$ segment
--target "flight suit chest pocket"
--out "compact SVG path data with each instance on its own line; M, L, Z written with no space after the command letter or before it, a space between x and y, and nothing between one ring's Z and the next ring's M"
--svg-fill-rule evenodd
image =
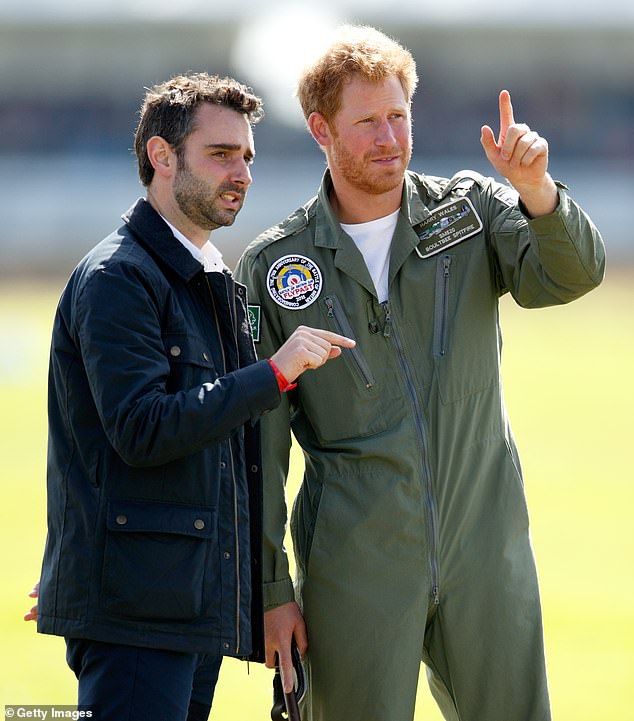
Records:
M385 406L381 391L384 385L384 374L379 366L384 340L380 334L372 335L368 330L367 321L354 327L343 304L335 294L329 294L320 300L320 326L357 341L353 349L344 348L340 357L330 361L313 373L304 373L299 380L299 390L301 401L320 441L328 442L372 435L379 433L388 427L393 416Z
M466 271L473 262L467 254L456 253L439 255L436 262L434 316L432 356L442 402L446 404L465 398L489 387L498 377L498 359L497 302L487 275Z
M215 372L210 346L203 339L197 336L181 333L176 334L166 334L163 338L165 353L170 367L170 371L167 383L167 392L171 393L181 390L185 390L206 382L213 382L219 375Z

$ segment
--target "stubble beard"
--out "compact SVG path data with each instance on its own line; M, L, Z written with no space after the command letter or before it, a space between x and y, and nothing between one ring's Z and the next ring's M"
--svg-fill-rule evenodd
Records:
M385 156L393 155L401 158L401 170L386 170L379 167L372 168L372 155L368 154L360 159L347 149L343 143L336 140L333 146L333 161L337 168L338 173L351 185L357 189L371 195L380 195L391 191L402 185L405 173L411 158L411 143L405 148L398 146L394 147L390 152L384 152Z
M241 208L244 197L244 190L234 184L226 183L220 185L211 192L209 186L192 172L184 159L179 159L178 169L175 177L173 190L175 199L182 213L197 227L208 231L212 231L220 227L231 226L234 222L237 214ZM228 191L238 193L242 199L239 207L234 211L217 207L217 201L222 193Z

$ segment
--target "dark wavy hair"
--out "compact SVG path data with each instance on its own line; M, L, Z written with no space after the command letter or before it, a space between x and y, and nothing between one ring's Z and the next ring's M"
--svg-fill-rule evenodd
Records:
M229 77L223 78L205 73L176 76L165 82L147 89L140 111L140 119L135 135L134 148L138 163L138 170L141 183L146 187L150 185L154 175L154 169L148 158L147 143L152 136L160 136L173 147L180 160L182 156L185 140L195 129L196 111L201 104L208 103L227 107L245 115L253 126L263 118L262 100L253 94L250 88Z

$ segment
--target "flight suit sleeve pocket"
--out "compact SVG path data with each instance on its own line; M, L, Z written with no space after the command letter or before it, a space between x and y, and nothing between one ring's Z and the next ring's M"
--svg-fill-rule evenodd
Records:
M111 500L107 507L106 529L102 589L105 606L110 613L140 620L191 620L200 616L203 606L203 586L207 556L213 549L216 532L216 510L211 508L175 505L150 501Z

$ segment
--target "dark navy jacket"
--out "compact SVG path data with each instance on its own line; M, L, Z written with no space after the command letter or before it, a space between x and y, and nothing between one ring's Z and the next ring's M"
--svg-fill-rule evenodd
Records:
M206 273L147 202L140 199L124 218L124 225L94 248L76 267L62 295L54 322L49 375L48 526L38 606L39 632L181 651L243 656L263 660L261 585L261 485L257 418L280 403L278 384L268 362L257 362L249 327L245 288L225 273Z

